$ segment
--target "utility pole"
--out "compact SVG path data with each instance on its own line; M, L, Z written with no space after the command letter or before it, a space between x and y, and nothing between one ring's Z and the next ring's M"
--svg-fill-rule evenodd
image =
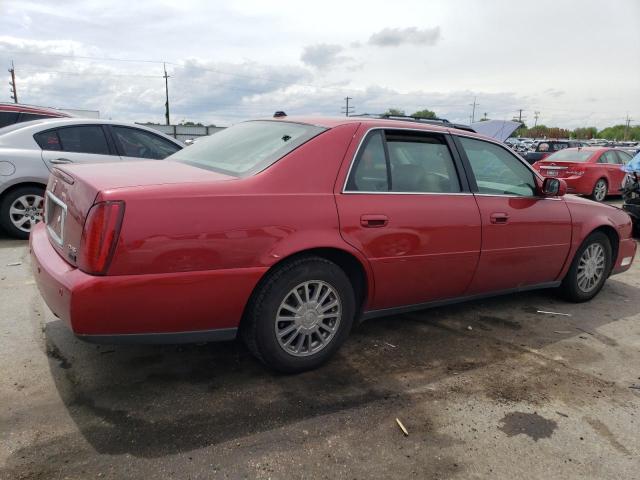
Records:
M16 86L15 74L15 70L13 60L11 63L11 67L8 71L10 72L11 76L11 80L10 84L11 88L11 97L14 101L14 103L18 104L18 98Z
M518 120L521 124L522 122L522 115L523 109L519 109L519 113Z
M477 98L478 97L474 97L474 102L471 104L468 105L472 106L472 113L470 118L471 120L470 124L474 123L475 119L475 111L477 106L479 106L480 105L476 102Z
M628 132L630 125L630 123L633 119L630 118L628 114L627 113L625 124L624 136L624 140L625 142L628 138Z
M163 64L164 68L165 90L166 95L165 112L166 125L170 125L170 119L169 102L168 83L168 79L169 77L166 70L166 64Z
M534 120L535 118L534 124L534 128L536 128L537 127L537 123L540 113L539 111L534 111Z
M353 99L352 97L345 97L345 107L341 107L341 113L345 113L345 115L347 118L351 112L352 114L355 108L354 107L349 105L349 101Z

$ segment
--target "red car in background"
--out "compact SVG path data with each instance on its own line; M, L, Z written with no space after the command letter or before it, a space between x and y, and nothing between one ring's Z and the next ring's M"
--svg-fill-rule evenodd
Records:
M355 321L505 293L542 288L557 288L571 302L593 299L609 276L629 269L636 252L629 216L621 210L565 194L564 180L543 178L502 143L463 130L407 121L357 118L284 118L243 122L204 139L162 161L110 164L63 165L53 169L46 191L45 221L36 225L30 236L32 271L48 307L82 339L95 342L177 343L235 339L238 332L255 355L277 371L294 372L315 368L325 361L342 345Z
M49 118L72 117L67 113L59 110L48 108L21 104L9 103L0 103L0 128L17 123L25 122L45 118Z
M568 148L557 152L533 164L534 168L545 177L560 178L566 182L568 192L590 196L593 200L602 201L610 194L619 195L625 173L621 170L621 166L631 160L631 155L624 151L611 148L593 147L585 147L581 148Z

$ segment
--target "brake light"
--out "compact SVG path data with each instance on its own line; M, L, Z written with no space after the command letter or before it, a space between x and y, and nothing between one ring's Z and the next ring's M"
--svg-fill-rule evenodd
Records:
M96 275L104 275L109 267L119 236L124 210L124 201L109 201L95 204L89 211L83 230L79 249L78 266L84 272Z

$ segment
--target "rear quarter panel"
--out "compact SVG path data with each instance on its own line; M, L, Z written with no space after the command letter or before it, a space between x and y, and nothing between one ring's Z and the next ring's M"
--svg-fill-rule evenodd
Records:
M269 267L288 256L309 248L330 247L353 250L341 239L333 190L337 174L347 149L357 128L357 123L334 128L311 140L264 171L252 177L222 182L164 185L102 191L97 200L124 200L126 205L122 230L108 275L152 274L177 272L260 267Z

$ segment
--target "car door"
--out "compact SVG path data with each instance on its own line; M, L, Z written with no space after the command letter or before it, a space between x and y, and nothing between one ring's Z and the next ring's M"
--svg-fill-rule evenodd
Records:
M120 161L120 158L109 143L102 125L96 124L89 125L78 125L62 127L37 133L34 138L42 150L42 157L48 168L61 164L76 163L95 163Z
M458 175L462 168L446 135L417 130L375 128L367 131L357 132L364 137L353 160L342 190L336 194L341 234L345 240L364 254L369 261L374 275L374 292L368 310L379 310L461 296L471 280L478 261L480 249L480 216L473 195L469 192L465 177Z
M111 125L110 128L118 151L123 160L158 159L163 159L181 149L180 146L160 136L142 129L115 125Z
M571 240L571 220L568 208L563 199L558 197L542 197L537 194L540 180L530 168L507 149L493 142L457 135L456 141L464 161L473 177L469 179L480 211L482 222L482 248L478 267L467 294L471 295L510 290L516 288L547 283L557 280L568 254Z

